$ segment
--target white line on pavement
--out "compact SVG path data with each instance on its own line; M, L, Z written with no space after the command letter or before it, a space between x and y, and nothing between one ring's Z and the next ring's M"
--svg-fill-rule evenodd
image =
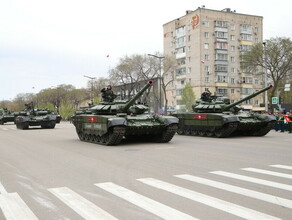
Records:
M2 185L0 181L0 194L6 194L7 192L3 185Z
M77 213L81 216L87 220L94 220L98 219L107 220L116 220L118 219L103 210L81 196L70 189L66 187L61 187L59 188L55 188L47 189Z
M140 181L144 183L157 188L162 189L175 194L209 206L246 219L253 220L279 220L279 218L262 213L254 210L237 205L223 200L219 199L203 194L187 189L178 186L152 178L146 178L142 179L138 179L138 181Z
M254 183L263 185L268 186L285 190L290 191L292 191L292 186L285 184L283 184L275 182L264 180L256 178L249 177L241 175L231 173L222 171L212 171L214 172L209 172L218 175L219 175L232 178L241 180Z
M292 175L288 174L281 173L277 172L269 171L270 170L265 170L253 168L242 168L242 170L253 172L264 174L274 176L285 178L292 179Z
M108 182L104 183L94 184L97 186L127 201L156 215L164 219L172 220L175 219L194 220L197 219L193 217L174 209L158 202L148 198L135 192L129 190L125 188L115 184L111 182Z
M264 201L274 204L292 209L292 200L290 200L272 195L267 194L239 187L219 182L206 179L186 174L182 174L184 175L175 175L175 178L176 177L194 182L202 184L213 187L231 192L243 195L248 197L253 198Z
M17 193L10 193L6 194L1 194L0 197L0 208L1 208L6 219L11 220L36 220L38 219L25 203L20 197Z
M280 168L285 169L292 170L292 166L280 165L269 165L272 167Z

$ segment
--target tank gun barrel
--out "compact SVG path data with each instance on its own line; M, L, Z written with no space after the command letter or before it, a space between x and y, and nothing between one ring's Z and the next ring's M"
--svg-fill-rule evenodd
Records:
M127 111L128 110L130 106L132 106L139 97L141 97L144 92L153 84L153 80L149 80L145 86L134 96L123 106L123 111Z
M236 102L226 106L224 109L224 110L228 110L233 107L241 103L254 97L264 92L273 87L273 85L270 85L270 86L263 88L265 89L259 90L259 91L252 94Z

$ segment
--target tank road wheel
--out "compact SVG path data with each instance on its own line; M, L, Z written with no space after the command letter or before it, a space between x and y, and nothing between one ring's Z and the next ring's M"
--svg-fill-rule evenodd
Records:
M205 136L206 132L203 130L199 130L198 133L199 136Z
M179 129L178 127L177 134L182 135L184 134L184 131L180 128Z
M101 140L102 144L107 145L118 145L120 143L124 136L126 132L126 127L122 126L116 126L112 128L107 132L107 133L101 136Z
M231 135L236 129L238 125L237 121L236 123L230 123L226 124L222 127L219 129L215 130L214 134L215 134L216 137L221 138L227 137Z
M214 132L212 131L206 131L206 135L207 137L211 137L214 136Z
M173 137L177 131L178 127L177 124L170 124L172 125L168 125L164 131L163 130L162 134L157 137L157 142L162 143L166 143L170 141Z
M255 136L265 136L274 126L274 122L268 122L266 126L258 130L253 132L252 135Z
M198 130L191 130L191 135L193 136L197 136L198 134Z

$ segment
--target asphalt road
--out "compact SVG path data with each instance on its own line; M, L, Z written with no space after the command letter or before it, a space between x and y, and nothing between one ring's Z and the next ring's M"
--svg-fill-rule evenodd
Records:
M122 219L126 220L163 219L177 220L186 219L219 220L253 219L258 220L281 219L292 220L292 134L272 131L264 137L236 137L221 139L215 138L184 136L175 135L171 142L166 144L153 143L125 142L118 146L103 146L79 141L73 125L68 123L56 124L56 129L41 129L17 130L14 124L0 125L0 219L13 219L26 220L39 219L43 220L94 219Z

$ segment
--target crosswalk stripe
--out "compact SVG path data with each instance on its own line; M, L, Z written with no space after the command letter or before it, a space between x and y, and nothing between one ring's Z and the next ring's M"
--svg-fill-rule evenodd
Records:
M186 174L182 174L184 175L175 175L175 178L176 177L194 182L202 184L213 187L242 195L260 200L274 204L292 209L292 200L290 200L272 195L267 194L239 187L219 182L206 179Z
M292 166L280 165L269 165L272 167L280 168L285 169L292 170Z
M281 173L272 171L259 169L253 168L242 168L242 170L253 172L264 174L274 176L285 178L292 179L292 175L288 174Z
M132 191L125 188L121 186L115 184L111 182L107 182L105 183L101 183L95 184L96 186L101 188L133 204L150 212L151 213L156 215L164 219L172 220L175 219L193 220L197 219L193 217L179 211L160 203L149 198Z
M0 194L6 194L7 192L3 185L2 185L0 181Z
M253 220L279 220L279 218L262 213L257 211L240 206L223 200L219 199L203 194L187 189L178 186L152 178L146 178L142 179L138 179L138 181L140 181L144 183L157 188L162 189L175 194L209 206L246 219Z
M0 208L1 208L6 219L11 220L36 220L38 219L34 214L28 207L26 204L17 193L8 193L6 194L1 194L0 197Z
M63 202L71 208L77 213L81 216L87 220L94 220L98 219L107 220L117 220L117 218L116 218L111 215L84 198L70 189L66 187L62 187L58 188L54 188L48 189L48 190Z
M213 171L209 173L223 176L228 177L245 181L254 183L263 185L272 187L289 191L292 191L292 186L285 184L283 184L271 181L264 180L256 178L249 177L241 175L231 173L222 171Z

